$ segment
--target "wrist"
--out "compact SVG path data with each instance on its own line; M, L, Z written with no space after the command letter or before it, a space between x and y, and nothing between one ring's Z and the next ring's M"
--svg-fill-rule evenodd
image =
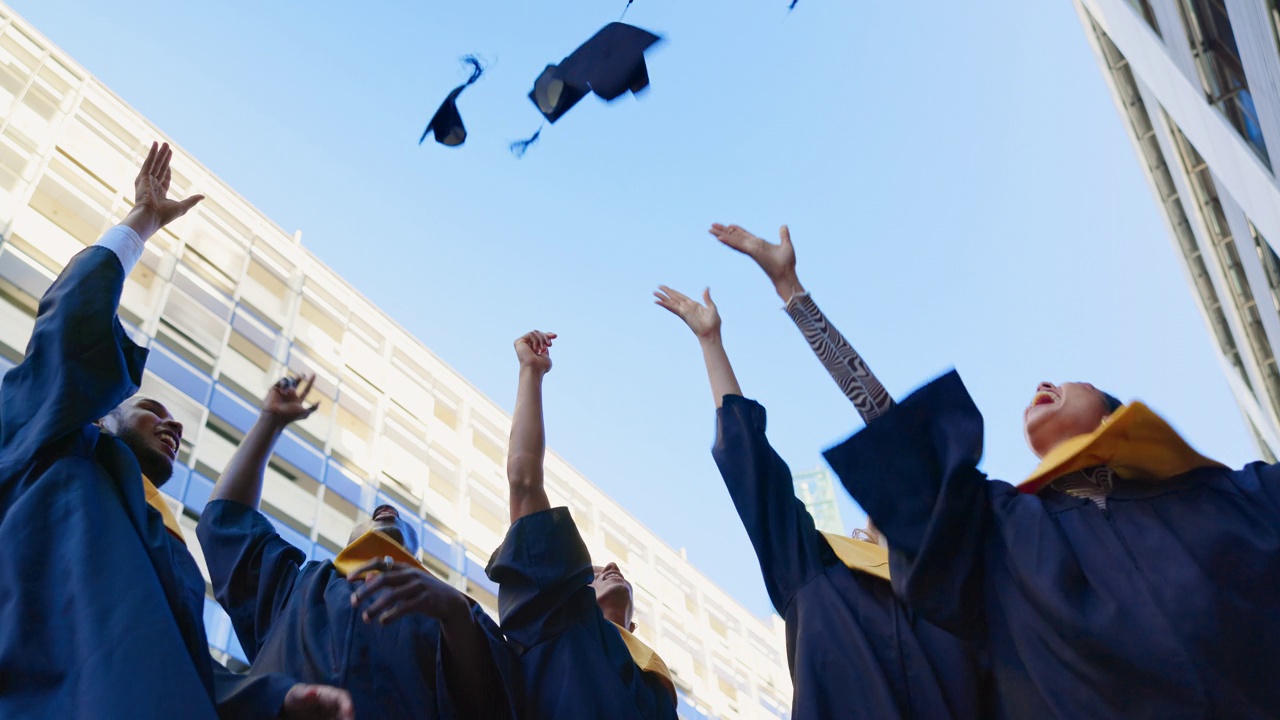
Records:
M775 290L784 303L789 302L792 297L798 293L805 292L795 273L790 273L774 280L774 284Z
M698 339L701 346L705 348L722 346L722 338L720 330L716 330L708 332L704 334L698 335Z
M157 210L148 205L135 205L120 223L133 229L144 242L161 228L162 222Z
M262 410L256 423L276 436L280 435L286 427L290 424L291 420L277 413L266 410Z
M522 363L520 367L520 374L522 378L536 379L540 381L547 372L547 369L533 364Z

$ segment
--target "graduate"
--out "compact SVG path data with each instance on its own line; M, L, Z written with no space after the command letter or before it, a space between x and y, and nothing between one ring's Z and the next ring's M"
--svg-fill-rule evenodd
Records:
M181 531L155 489L171 477L182 428L158 401L133 396L139 387L148 351L133 344L115 315L126 276L138 260L148 237L195 206L201 196L179 201L167 197L172 150L153 144L135 181L135 205L121 224L108 230L96 245L76 254L43 297L23 361L6 374L0 388L0 543L8 549L0 563L0 717L9 718L350 718L348 695L334 688L303 685L281 674L244 679L212 661L203 624L204 580L181 539Z
M794 494L791 470L767 442L765 409L757 402L744 398L721 339L721 317L707 289L700 303L662 285L656 303L682 319L699 339L717 410L717 437L712 453L753 545L774 607L786 622L788 660L793 682L792 717L800 720L834 718L983 718L992 716L984 702L989 695L987 676L977 653L958 638L926 622L894 596L890 582L888 554L874 530L857 533L863 540L819 531L803 503ZM736 228L713 227L723 241L750 255L773 277L780 296L792 309L803 289L796 278L794 253L786 234L784 245L770 245ZM866 420L875 417L875 399L884 403L889 396L864 366L855 378L839 360L839 353L823 352L818 355ZM824 321L806 324L806 337L829 346L848 346L833 325Z
M505 664L505 643L497 626L474 600L435 576L417 561L418 538L393 505L382 505L353 529L348 546L332 561L306 561L306 554L283 539L259 508L266 467L275 443L288 424L311 415L319 406L305 403L315 377L285 378L271 388L257 420L217 481L197 528L217 598L230 616L239 641L251 663L250 676L279 672L311 682L335 684L351 691L357 718L486 720L510 717L510 702L498 667Z
M978 467L983 447L983 418L954 370L922 387L826 454L827 462L889 540L893 585L915 612L988 652L1001 712L1016 718L1276 718L1280 710L1280 476L1278 467L1255 462L1236 472L1197 453L1168 424L1139 401L1127 404L1087 383L1039 384L1024 412L1026 442L1042 463L1019 484L989 479Z
M552 365L549 351L556 334L533 331L517 339L515 347L520 366L520 378L510 440L508 463L511 528L487 565L487 575L499 585L500 622L513 651L513 694L521 718L544 719L676 720L676 691L668 670L661 658L634 635L632 587L614 562L595 567L567 507L552 508L544 486L545 433L542 409L542 382Z

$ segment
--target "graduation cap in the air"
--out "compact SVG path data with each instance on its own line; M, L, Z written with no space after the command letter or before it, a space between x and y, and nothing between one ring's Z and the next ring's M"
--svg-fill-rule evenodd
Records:
M483 66L475 56L466 56L461 60L472 67L472 74L466 82L451 91L430 121L419 140L419 144L425 141L428 134L434 132L435 141L447 146L458 146L465 142L467 133L456 104L458 97L464 89L478 80L483 72Z
M548 65L536 81L529 97L548 121L554 123L587 94L593 92L607 101L612 101L628 91L636 94L650 85L644 55L645 51L660 40L659 36L637 27L620 22L611 22L557 65Z

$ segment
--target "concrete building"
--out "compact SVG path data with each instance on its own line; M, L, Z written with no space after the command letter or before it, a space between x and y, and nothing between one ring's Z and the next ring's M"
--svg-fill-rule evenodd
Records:
M505 459L510 417L304 248L300 234L285 232L175 144L172 191L179 197L201 192L207 198L197 209L153 238L125 286L119 315L135 339L151 349L143 392L162 401L185 426L178 471L164 489L181 518L196 559L194 525L216 479L251 423L268 386L288 370L316 373L321 411L286 433L268 470L262 506L284 537L314 558L333 558L356 521L379 503L392 502L418 526L424 563L495 611L495 589L483 569L507 527ZM126 214L131 204L133 178L150 141L167 137L4 5L0 5L0 357L2 370L21 359L40 297L68 260ZM787 718L790 690L781 620L756 618L553 452L547 459L547 488L554 504L569 506L595 557L616 558L634 584L640 637L658 649L675 674L685 718ZM244 660L224 612L209 597L205 617L215 655Z
M844 536L846 532L837 502L833 474L823 466L812 471L793 473L793 484L796 495L802 501L813 518L818 530Z
M1073 0L1167 223L1169 233L1215 343L1227 378L1264 458L1273 462L1280 453L1280 371L1277 367L1280 338L1280 259L1271 243L1280 242L1280 186L1273 166L1280 163L1280 17L1276 0Z

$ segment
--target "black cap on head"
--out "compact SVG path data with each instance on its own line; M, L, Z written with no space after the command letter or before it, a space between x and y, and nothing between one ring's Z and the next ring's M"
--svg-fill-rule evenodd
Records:
M1123 404L1118 398L1104 391L1099 390L1104 402L1107 407L1109 413L1113 413L1119 409Z
M659 36L637 27L620 22L614 22L607 25L557 65L549 65L536 82L530 97L547 119L553 123L590 91L608 101L614 100L626 92L638 93L650 85L644 55L645 51L660 40Z
M448 146L458 146L465 142L467 133L456 104L458 97L464 89L478 80L483 72L483 67L475 56L465 56L463 62L472 66L472 74L466 82L451 91L430 121L419 140L419 145L424 141L429 133L434 133L434 138L438 143Z

